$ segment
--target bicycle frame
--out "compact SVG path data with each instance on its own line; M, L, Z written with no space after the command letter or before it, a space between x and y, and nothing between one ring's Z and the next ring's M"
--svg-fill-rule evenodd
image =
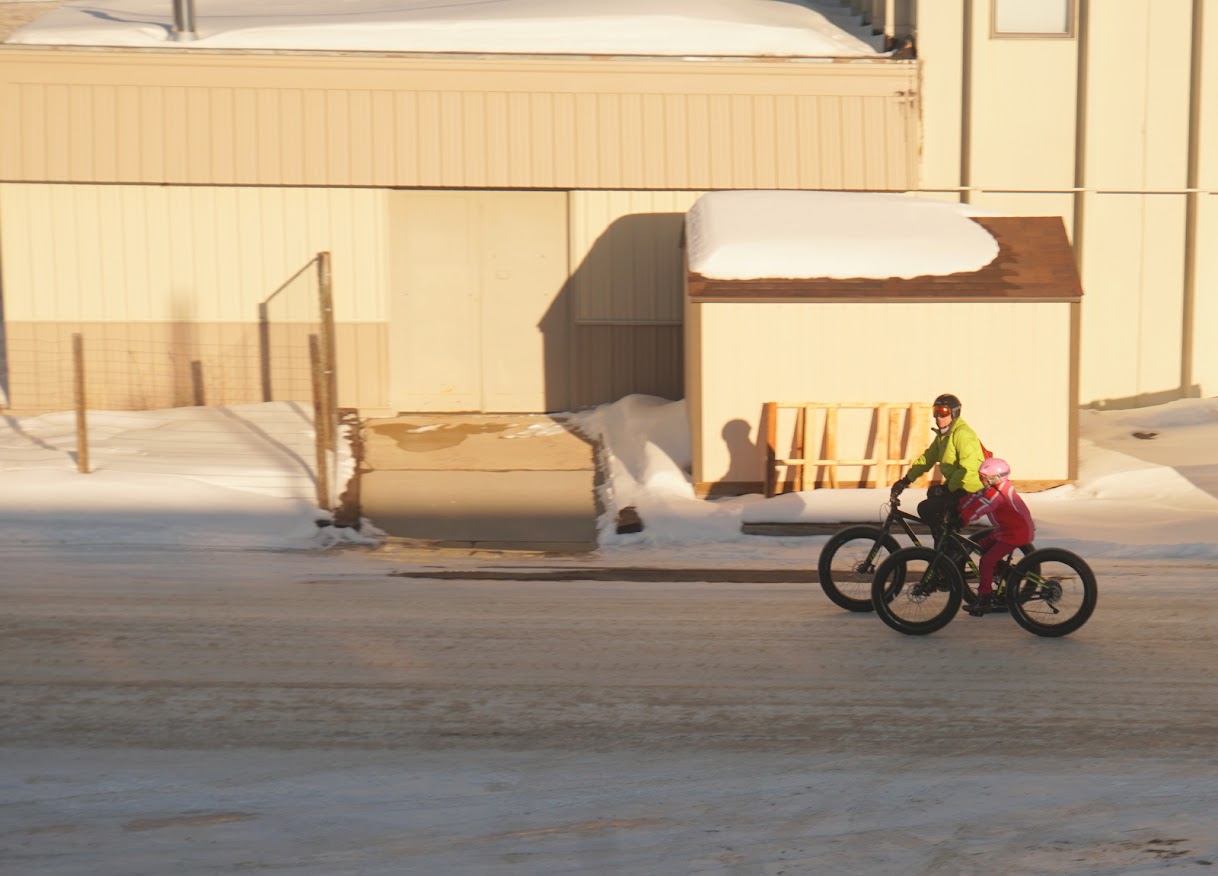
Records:
M912 527L910 522L923 523L921 519L915 515L901 510L895 500L882 528L884 535L889 535L895 523L897 524L907 537L917 546L921 546L921 543Z
M895 525L899 526L900 530L908 537L914 546L924 546L910 523L925 524L921 518L901 509L899 499L895 496L890 499L888 514L880 528L882 535L866 558L866 564L873 566L879 553L882 539L890 535ZM946 540L948 534L963 543L965 559L973 572L980 572L974 557L980 550L980 545L957 531L950 531L944 535ZM942 553L942 543L936 548Z
M947 529L936 548L936 563L939 557L947 560L948 548L955 547L962 554L965 562L973 574L980 576L979 557L982 552L982 547L979 542L957 530ZM1001 560L993 581L993 594L996 599L1002 597L1005 592L1007 570L1013 567L1009 557Z

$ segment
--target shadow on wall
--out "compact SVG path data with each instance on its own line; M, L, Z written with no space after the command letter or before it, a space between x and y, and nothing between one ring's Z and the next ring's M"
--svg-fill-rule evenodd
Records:
M750 424L745 419L735 418L725 424L721 432L729 457L729 467L721 480L731 483L750 482L756 481L756 472L759 464L765 461L765 447L759 433L757 440L752 439ZM765 421L763 413L763 427Z
M617 218L596 241L564 285L539 324L545 343L546 409L551 412L581 409L639 393L675 400L684 398L683 331L684 260L681 244L685 215L681 213L640 213Z

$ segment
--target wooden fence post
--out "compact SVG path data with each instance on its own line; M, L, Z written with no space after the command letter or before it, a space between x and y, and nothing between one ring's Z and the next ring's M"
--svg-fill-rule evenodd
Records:
M329 418L326 411L329 406L327 382L323 366L319 340L316 334L310 334L309 339L309 348L312 379L315 440L316 486L318 505L322 510L331 511L329 475L329 447L326 435Z
M74 398L76 418L77 450L77 465L79 473L86 474L90 472L87 420L87 404L82 334L74 333L72 337L74 376Z
M777 402L765 402L763 409L763 419L765 423L765 478L764 489L766 498L776 496L777 490L776 463L777 455L776 449L777 435Z

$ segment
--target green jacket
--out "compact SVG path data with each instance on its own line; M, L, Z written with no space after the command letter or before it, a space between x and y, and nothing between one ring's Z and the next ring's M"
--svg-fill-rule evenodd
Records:
M911 483L938 463L947 488L953 493L962 489L970 493L978 492L983 486L977 470L985 458L981 443L973 429L962 418L956 418L945 435L937 435L922 455L913 461L905 476Z

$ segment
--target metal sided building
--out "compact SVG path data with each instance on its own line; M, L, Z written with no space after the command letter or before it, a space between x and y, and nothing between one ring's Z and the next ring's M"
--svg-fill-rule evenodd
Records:
M389 53L44 47L0 45L0 241L7 405L20 411L68 409L70 384L45 380L47 350L63 349L74 332L119 348L165 350L155 362L109 359L94 407L189 405L191 392L211 403L261 400L257 363L260 306L273 302L280 322L307 321L307 295L279 291L317 252L330 252L337 333L339 403L370 415L409 411L556 412L614 400L635 391L679 399L683 393L681 229L685 210L704 191L723 188L906 189L918 175L918 67L914 61L393 54Z
M0 386L14 410L64 409L69 388L45 379L46 357L76 331L121 347L171 350L154 364L110 362L101 407L177 404L200 382L209 401L260 399L257 363L242 364L238 351L257 349L258 309L318 251L332 253L341 404L373 414L404 410L561 411L641 392L682 398L682 271L679 241L683 213L703 192L719 189L915 190L1013 216L1062 216L1082 279L1078 399L1081 406L1126 407L1218 393L1218 13L1211 0L841 0L898 48L891 56L853 60L604 56L423 55L409 53L76 48L0 45L0 270L4 349ZM273 298L281 321L306 320L286 291Z

